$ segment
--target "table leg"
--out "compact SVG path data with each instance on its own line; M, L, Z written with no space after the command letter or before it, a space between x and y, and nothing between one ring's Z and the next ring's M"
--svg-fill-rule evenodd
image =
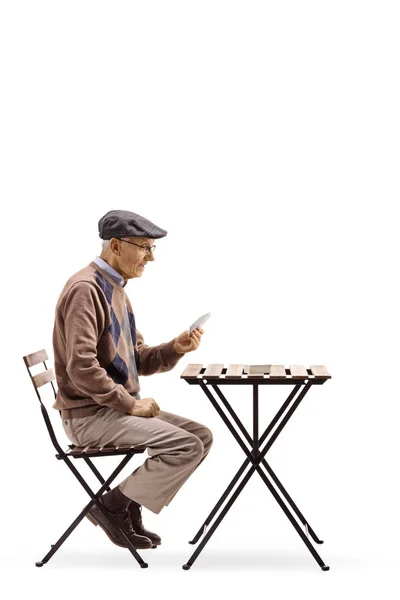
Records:
M271 476L276 485L304 526L307 533L311 535L312 539L318 544L322 544L324 540L320 540L285 489L268 464L264 459L265 455L269 450L284 427L297 408L299 404L311 387L311 383L307 383L304 387L291 406L281 421L273 434L265 445L260 454L261 458L261 463L266 469ZM265 441L269 431L273 430L269 426L262 436L261 441Z
M238 481L248 465L250 461L246 459L233 479L215 506L202 525L194 537L189 543L192 544L196 544L200 538L205 532L207 527L212 521L214 517Z
M181 567L185 570L189 570L231 507L253 474L256 470L271 492L291 522L322 570L326 571L330 569L323 561L310 542L268 479L259 466L253 464L240 484L224 508L187 562ZM224 501L246 467L249 461L246 460L226 491L196 535L193 541L189 542L193 544L197 542L205 530L206 525L210 523Z
M312 384L305 385L301 391L302 385L298 384L294 388L266 429L257 444L257 450L259 450L259 446L263 443L274 428L279 422L289 406L290 408L267 443L263 457L270 448L310 388ZM235 422L250 446L254 447L254 440L258 435L258 384L253 383L253 440L250 436L228 401L217 385L213 384L211 386ZM282 494L285 498L305 528L306 532L310 535L315 543L320 544L324 543L316 534L313 529L305 518L268 464L264 458L261 462ZM214 510L209 516L195 537L192 543L196 543L216 512L223 502L232 488L236 479L232 483L221 498ZM243 470L250 461L248 460L242 465Z
M325 565L325 564L310 542L307 536L302 530L276 491L273 486L270 482L267 477L263 472L260 467L257 466L256 468L260 476L290 521L309 550L323 571L329 570L329 566Z
M192 565L219 525L235 501L238 496L241 492L255 471L253 466L248 472L232 496L227 504L214 523L192 555L187 562L181 567L185 570L189 570Z
M264 457L311 386L310 381L306 384L273 434L262 450L259 449L261 443L265 440L301 387L297 384L286 401L265 431L259 440L258 433L258 386L253 384L253 439L251 438L224 396L216 385L212 386L239 427L247 441L252 445L252 451L248 449L204 383L200 382L201 387L245 453L247 458L193 539L189 543L196 544L225 501L250 462L252 466L243 480L236 490L219 516L187 563L182 568L188 570L192 565L225 516L252 475L256 470L289 519L317 562L324 571L329 570L310 542L274 487L260 467L261 462L274 482L298 517L317 543L322 543L313 531L287 492L266 461Z
M265 468L272 479L295 513L307 531L311 536L315 543L320 544L324 544L323 540L320 540L308 522L298 508L277 477L264 458L261 463Z

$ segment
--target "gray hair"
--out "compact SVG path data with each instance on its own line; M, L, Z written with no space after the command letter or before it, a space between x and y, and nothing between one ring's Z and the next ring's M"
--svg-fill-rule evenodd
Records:
M108 249L110 245L110 241L112 240L102 240L102 249L103 251Z

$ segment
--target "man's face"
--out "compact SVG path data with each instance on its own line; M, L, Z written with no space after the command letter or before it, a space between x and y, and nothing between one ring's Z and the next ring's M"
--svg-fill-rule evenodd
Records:
M124 236L124 240L118 239L111 239L111 246L117 265L117 269L125 279L129 279L141 276L146 267L147 263L154 260L154 256L153 252L146 253L144 249L153 246L155 239Z

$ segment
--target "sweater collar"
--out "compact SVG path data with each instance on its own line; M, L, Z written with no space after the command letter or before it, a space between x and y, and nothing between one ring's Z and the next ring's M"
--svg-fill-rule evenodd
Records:
M126 286L127 280L124 280L118 271L117 271L112 267L104 260L100 257L98 255L94 260L94 262L110 276L119 286L124 287Z

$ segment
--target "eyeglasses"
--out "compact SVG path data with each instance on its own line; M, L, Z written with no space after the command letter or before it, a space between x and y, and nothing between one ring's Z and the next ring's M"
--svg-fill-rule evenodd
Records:
M122 241L132 245L134 245L142 249L146 255L147 254L151 252L149 251L154 251L156 247L155 245L149 246L144 246L125 240L121 238L120 241Z

